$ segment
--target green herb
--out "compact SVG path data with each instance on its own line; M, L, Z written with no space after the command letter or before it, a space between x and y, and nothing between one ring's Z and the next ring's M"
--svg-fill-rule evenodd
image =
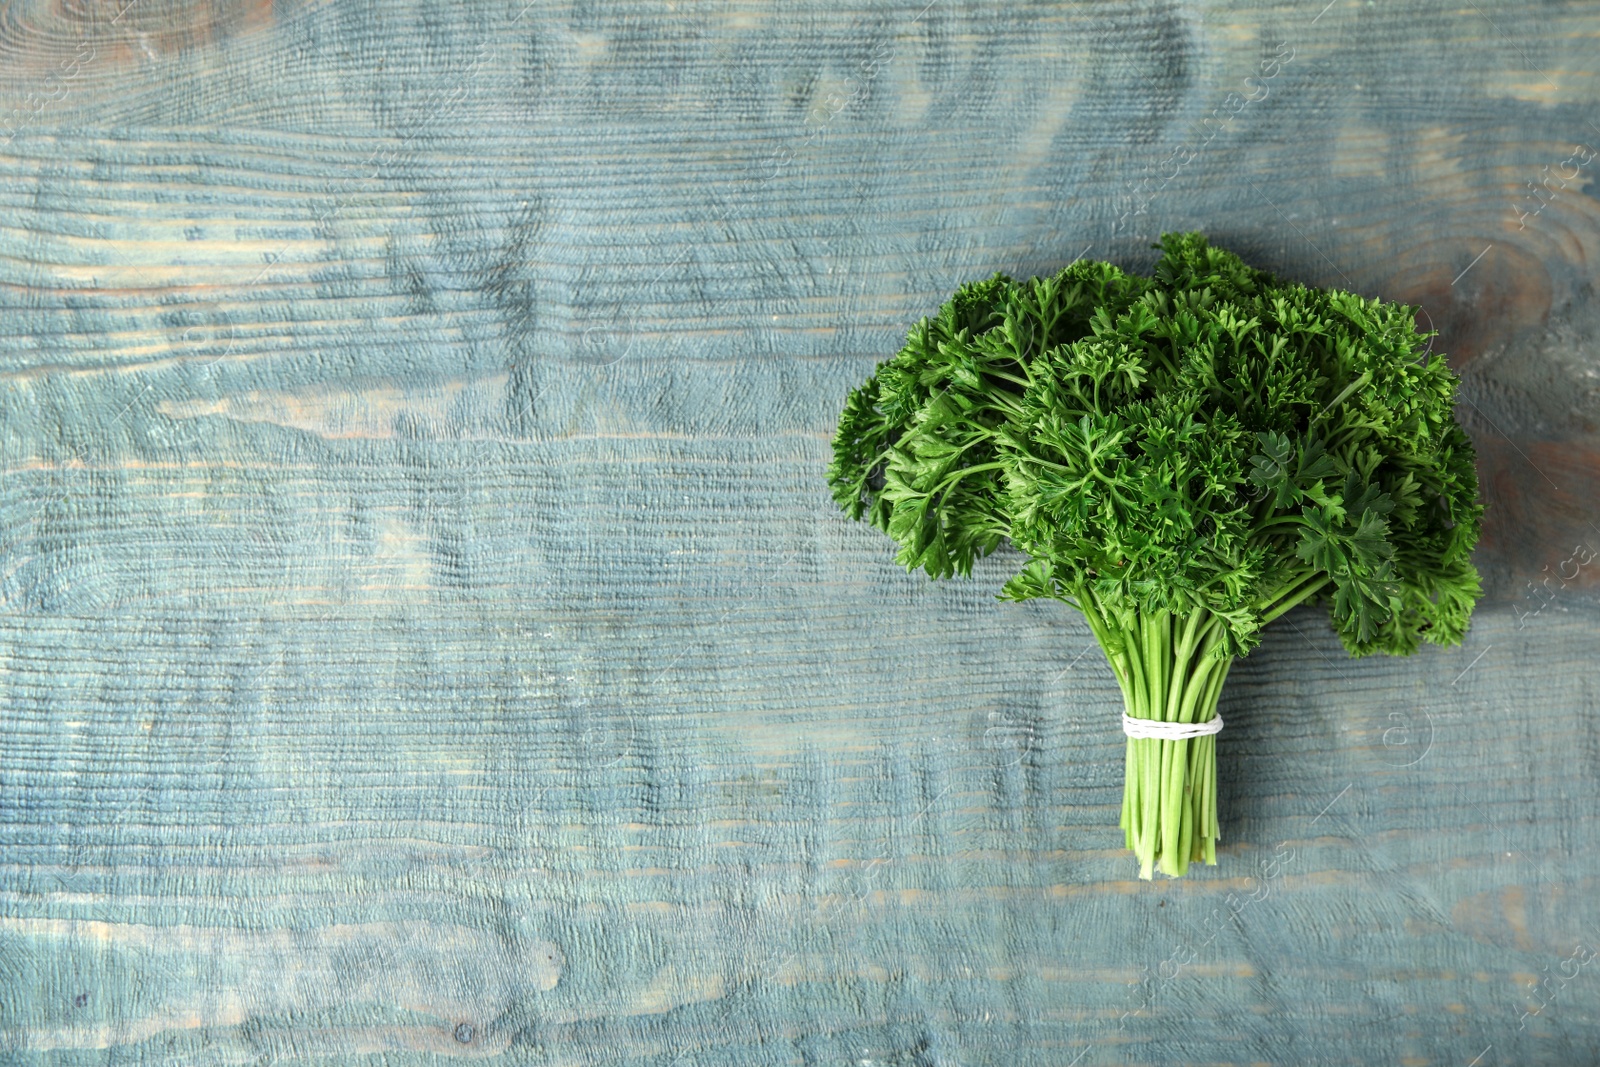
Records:
M1423 350L1413 308L1277 280L1195 233L1164 235L1153 278L1134 276L1104 262L1078 261L1052 277L1016 281L1004 275L963 286L845 401L827 476L836 500L852 518L866 519L900 544L897 562L935 578L970 574L973 562L1008 541L1029 558L1000 594L1006 600L1053 597L1082 611L1121 685L1127 716L1169 722L1210 722L1231 663L1258 644L1261 628L1295 605L1324 603L1348 653L1410 655L1420 642L1459 645L1481 586L1470 556L1481 526L1473 448L1451 412L1458 380L1440 356ZM1178 877L1192 860L1216 863L1215 736L1181 740L1129 738L1122 827L1146 879L1156 866Z

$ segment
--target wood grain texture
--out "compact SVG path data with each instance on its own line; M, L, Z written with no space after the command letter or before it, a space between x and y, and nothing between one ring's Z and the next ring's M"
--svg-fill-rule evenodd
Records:
M1592 264L1600 260L1600 61L1594 4L1268 2L1015 4L426 3L24 0L0 6L0 1060L21 1064L431 1064L457 1059L552 1065L1572 1064L1600 1062L1600 736L1595 661L1600 624L1600 366ZM1478 445L1489 517L1478 556L1489 590L1463 649L1350 661L1316 611L1291 612L1232 673L1222 699L1220 863L1177 882L1138 883L1116 827L1123 764L1115 683L1082 622L1064 609L992 599L1015 557L985 560L974 581L934 584L899 571L883 538L832 509L820 476L841 399L955 284L999 270L1025 277L1088 255L1143 268L1159 232L1192 228L1282 274L1420 304L1463 383L1461 415Z

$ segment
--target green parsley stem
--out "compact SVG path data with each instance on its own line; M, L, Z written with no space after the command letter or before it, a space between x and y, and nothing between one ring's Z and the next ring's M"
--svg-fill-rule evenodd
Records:
M976 472L1001 468L1005 464L998 462L992 462L985 464L980 464L960 469L942 481L925 495L930 497L943 491L967 475Z
M1267 624L1322 589L1332 579L1327 575L1319 571L1307 579L1293 595L1279 602L1262 616L1262 625Z
M1121 824L1128 846L1138 859L1141 878L1151 878L1157 865L1166 875L1182 876L1190 862L1215 862L1216 831L1215 738L1207 736L1187 739L1128 738ZM1184 723L1204 722L1214 718L1222 683L1233 660L1213 654L1224 632L1223 620L1198 607L1184 615L1163 610L1135 612L1123 619L1125 669L1117 671L1129 717Z
M1297 514L1287 514L1261 520L1250 529L1249 534L1251 536L1273 526L1287 524L1304 524L1304 516Z

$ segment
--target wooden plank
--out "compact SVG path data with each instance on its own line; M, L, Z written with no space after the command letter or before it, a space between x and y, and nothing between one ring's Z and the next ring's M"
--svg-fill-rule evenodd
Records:
M1104 5L265 4L123 0L113 5L28 6L0 20L0 807L0 1049L14 1063L435 1063L451 1057L548 1064L1582 1063L1600 1055L1595 683L1598 415L1591 264L1600 257L1592 6L1244 3ZM1197 227L1275 271L1422 305L1458 371L1491 511L1478 559L1490 591L1463 649L1351 661L1313 610L1287 615L1233 672L1223 698L1221 862L1178 882L1138 883L1115 826L1122 766L1115 682L1081 622L1064 610L993 601L1016 557L988 559L971 582L932 584L895 568L887 542L832 509L820 477L841 398L954 284L990 273L1037 274L1085 254L1142 267L1160 231Z

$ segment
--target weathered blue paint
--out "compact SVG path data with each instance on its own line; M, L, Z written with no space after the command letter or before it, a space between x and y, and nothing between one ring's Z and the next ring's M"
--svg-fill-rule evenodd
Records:
M143 3L104 11L24 5L0 30L0 437L0 1059L17 1064L434 1063L450 1058L575 1065L1290 1063L1573 1064L1600 1060L1600 946L1594 573L1597 400L1590 287L1600 222L1574 142L1593 143L1594 15L1583 5L1282 4L972 5L363 4L246 6ZM1141 885L1116 827L1122 768L1118 690L1084 626L1064 608L993 600L1008 561L989 560L972 581L933 585L894 567L888 542L832 509L820 476L842 397L951 287L975 275L1044 272L1084 253L1142 267L1156 233L1193 227L1283 273L1421 303L1465 378L1463 416L1481 447L1492 523L1479 557L1492 590L1463 649L1351 662L1315 611L1292 612L1232 674L1222 701L1220 865Z

